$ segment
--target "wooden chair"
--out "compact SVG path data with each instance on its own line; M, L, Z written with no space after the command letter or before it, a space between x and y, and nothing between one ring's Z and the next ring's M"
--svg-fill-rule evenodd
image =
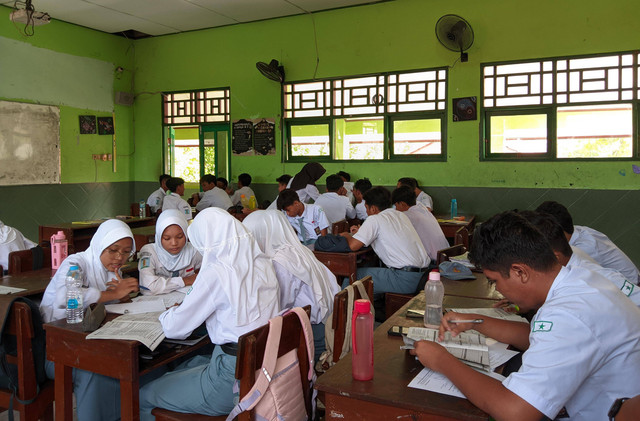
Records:
M454 238L454 246L457 245L462 245L467 249L469 249L470 239L470 235L468 230L466 227L462 227L456 231Z
M342 232L349 232L350 226L349 227L349 222L346 220L342 220L332 224L331 233L335 235L336 235Z
M269 325L267 324L241 336L238 341L239 345L236 366L236 377L240 382L240 398L244 397L250 390L255 382L256 371L261 368L269 329ZM294 349L297 349L301 379L307 413L311 414L312 395L308 379L309 365L306 343L303 330L297 315L292 312L284 316L281 337L278 352L279 357ZM154 408L151 413L156 417L156 421L224 421L227 416L209 416L175 412L159 408ZM256 420L252 410L251 412L242 412L236 419L240 421ZM303 308L309 317L310 311L310 305Z
M18 369L18 389L13 401L13 409L19 412L21 421L34 421L40 419L53 421L54 380L47 380L38 391L32 346L32 340L34 333L30 307L24 302L14 302L11 309L8 322L3 333L16 336L17 351L16 356L7 354L7 361L11 364L15 364ZM8 389L0 389L0 408L8 409L12 398L12 391ZM21 404L37 395L34 401L28 404Z
M437 256L437 263L439 266L442 262L450 260L450 257L462 255L467 251L467 247L461 244L459 244L448 248L444 249L438 251Z
M35 258L34 254L38 252L33 249L16 251L11 252L8 257L8 274L14 274L51 267L51 251L49 247L42 247L41 249L43 254L42 258L42 262L37 261L40 259Z
M138 201L133 203L131 203L130 208L130 215L136 217L140 216L140 210ZM151 211L150 205L146 204L145 203L145 208L146 216L149 217L154 216Z

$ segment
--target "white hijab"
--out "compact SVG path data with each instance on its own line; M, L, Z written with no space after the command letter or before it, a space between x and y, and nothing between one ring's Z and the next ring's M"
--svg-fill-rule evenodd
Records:
M7 226L1 221L0 222L0 244L4 244L9 243L15 240L17 236L16 231L14 228Z
M236 315L237 326L243 326L255 321L261 317L261 303L271 303L279 300L278 282L271 261L260 250L252 234L236 219L226 211L218 208L210 207L200 212L188 229L189 237L193 245L203 256L202 267L195 282L207 282L213 279L220 283Z
M298 279L310 286L320 309L323 320L332 308L334 296L339 290L335 276L315 256L312 251L300 242L291 225L282 212L271 210L253 212L244 219L243 223L253 234L264 253L282 266Z
M187 230L188 228L188 223L183 212L176 209L169 209L162 212L158 218L156 224L156 228L154 248L159 259L164 268L171 272L186 268L191 262L197 251L188 240ZM186 244L183 248L177 255L173 255L163 248L162 243L162 236L165 229L172 225L178 225L182 230L187 240Z

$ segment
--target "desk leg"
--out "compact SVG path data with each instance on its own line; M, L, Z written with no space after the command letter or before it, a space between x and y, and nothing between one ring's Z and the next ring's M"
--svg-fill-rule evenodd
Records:
M130 381L122 380L120 382L121 413L122 421L140 421L139 392L139 381L136 375L134 380Z
M55 419L61 421L73 421L73 416L72 394L73 390L72 373L72 368L57 362L55 365Z

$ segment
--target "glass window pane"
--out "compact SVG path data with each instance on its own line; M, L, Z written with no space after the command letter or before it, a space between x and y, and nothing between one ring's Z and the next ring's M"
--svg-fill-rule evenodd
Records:
M490 121L490 143L489 148L491 153L497 154L504 153L514 154L543 153L547 152L547 119L546 114L530 115L507 115L491 116Z
M203 153L204 157L204 174L216 174L215 165L215 140L216 132L211 132L206 131L203 133L204 143L204 149Z
M291 149L292 156L328 156L330 151L329 144L329 124L318 124L314 125L290 125Z
M441 119L416 119L414 120L397 120L393 122L393 142L394 148L393 153L396 155L423 155L440 154L442 149L441 144Z
M576 107L566 107L558 108L557 117L557 158L596 158L631 157L633 152L632 145L633 114L631 104L610 104L610 105Z
M383 159L384 155L384 117L373 117L371 118L347 119L338 119L334 120L334 152L334 159Z

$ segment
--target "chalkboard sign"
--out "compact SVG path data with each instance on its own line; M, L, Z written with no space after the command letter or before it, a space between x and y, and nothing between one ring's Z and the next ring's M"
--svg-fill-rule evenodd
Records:
M236 155L253 155L253 122L244 119L233 121L232 128L232 152Z
M263 155L273 155L276 153L275 146L275 123L273 120L261 119L254 126L254 146L256 154Z

